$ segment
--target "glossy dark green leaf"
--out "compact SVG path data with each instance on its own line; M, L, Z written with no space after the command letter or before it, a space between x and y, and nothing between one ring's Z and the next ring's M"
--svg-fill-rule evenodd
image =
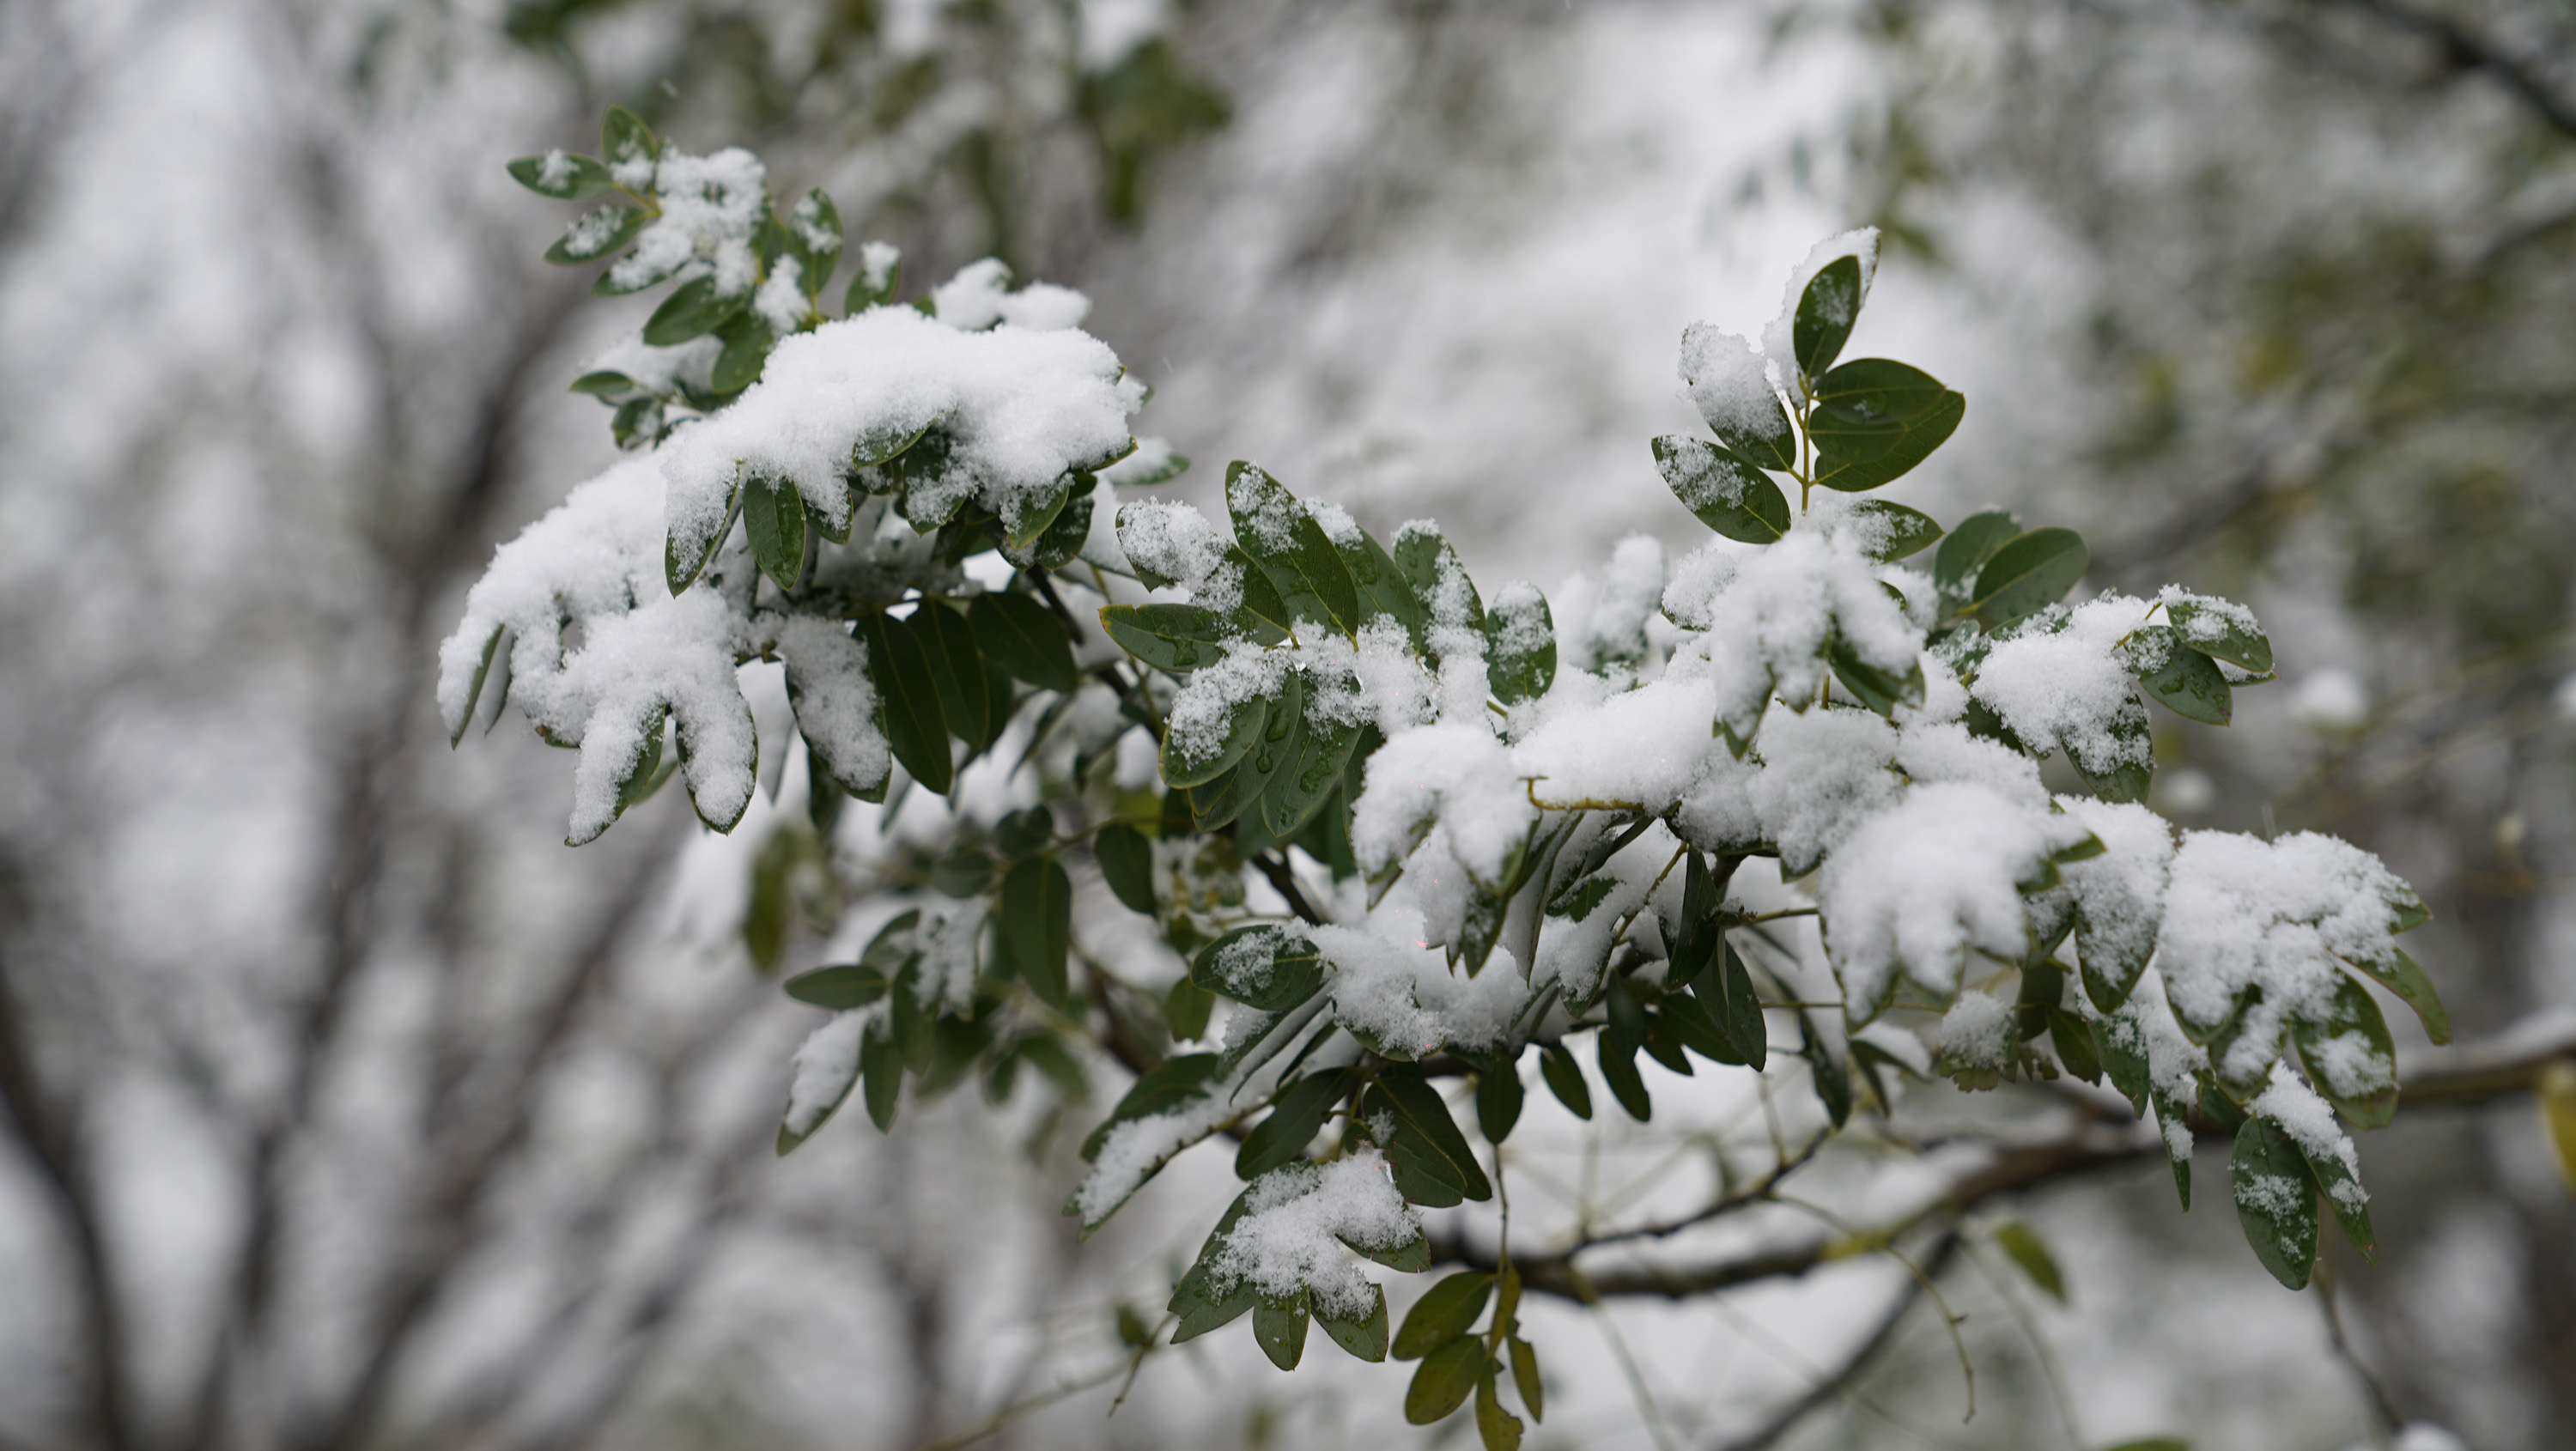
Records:
M650 219L645 211L620 202L601 206L575 220L543 255L545 261L558 266L582 266L612 255L632 243Z
M759 568L783 591L795 590L802 572L806 542L806 514L802 499L793 482L753 473L744 484L741 505L744 525Z
M2263 1267L2290 1290L2305 1289L2315 1263L2318 1241L2316 1190L2303 1155L2280 1129L2262 1118L2248 1118L2237 1133L2231 1164L2235 1203L2244 1235Z
M1031 857L1014 866L1004 880L1000 903L1002 929L1022 978L1034 995L1050 1006L1062 1007L1067 995L1067 959L1070 946L1071 882L1062 865L1050 857Z
M940 601L924 599L905 623L923 648L947 730L972 749L981 750L988 747L1004 722L994 719L985 678L985 666L972 629L964 614Z
M1845 256L1834 259L1813 276L1802 293L1792 320L1792 344L1798 368L1809 378L1818 378L1828 370L1850 336L1862 303L1861 269L1857 257Z
M928 658L914 631L875 612L867 612L857 621L856 634L868 648L870 678L878 693L884 726L893 755L913 778L935 794L946 795L954 777L948 730Z
M1492 1189L1437 1090L1411 1064L1392 1064L1380 1071L1379 1080L1362 1102L1362 1118L1374 1121L1380 1113L1393 1115L1393 1139L1384 1146L1396 1187L1409 1201L1431 1207L1447 1207L1468 1199L1482 1201L1491 1198Z
M2190 1207L2193 1139L2189 1099L2162 1086L2152 1086L2151 1093L2161 1137L2165 1145L2180 1205L2186 1212Z
M606 166L590 156L557 152L546 155L520 157L506 164L511 177L538 194L557 200L584 200L613 190L615 184Z
M1436 528L1418 521L1407 525L1399 532L1392 557L1427 626L1450 616L1452 624L1482 633L1486 614L1479 594L1452 546Z
M1226 496L1239 547L1255 561L1277 591L1292 624L1309 618L1352 635L1364 623L1356 581L1329 536L1288 489L1256 465L1238 460L1227 468Z
M1330 1113L1350 1088L1350 1075L1343 1069L1330 1069L1307 1075L1288 1084L1276 1095L1270 1115L1244 1135L1234 1166L1239 1178L1249 1180L1296 1160L1324 1125Z
M1372 1283L1368 1286L1371 1304L1368 1313L1354 1319L1344 1319L1325 1313L1320 1306L1314 1309L1314 1320L1337 1345L1357 1359L1373 1363L1386 1361L1389 1353L1389 1317L1382 1288Z
M729 296L718 293L712 277L701 276L680 284L644 324L643 339L649 345L659 347L676 346L716 330L746 306L751 295L748 288Z
M2368 1210L2368 1197L2353 1170L2339 1154L2313 1152L2293 1141L2308 1167L2324 1207L2333 1214L2346 1239L2366 1261L2375 1261L2376 1238Z
M1729 539L1765 545L1785 536L1791 526L1790 509L1778 485L1758 467L1719 445L1684 434L1656 437L1651 444L1658 471L1677 499L1707 526Z
M638 385L625 374L612 370L598 370L581 375L570 387L570 391L609 400L634 390Z
M1270 775L1262 797L1265 822L1273 835L1284 841L1295 834L1331 801L1342 780L1363 729L1356 725L1318 722L1307 716L1300 734L1296 759Z
M1402 625L1417 652L1425 647L1428 618L1395 562L1375 538L1353 524L1347 537L1333 539L1354 584L1363 622L1389 616Z
M1073 478L1069 473L1058 478L1046 493L1029 500L1005 516L1005 547L1014 553L1027 550L1053 523L1072 498Z
M1829 643L1827 659L1837 681L1866 708L1891 719L1900 706L1921 706L1926 686L1919 659L1912 664L1904 676L1895 676L1866 662L1837 634Z
M1309 1321L1310 1291L1301 1288L1291 1296L1277 1300L1263 1298L1253 1309L1253 1323L1255 1341L1275 1366L1284 1371L1295 1369L1301 1358Z
M1642 1045L1642 1034L1634 1037L1606 1028L1598 1034L1597 1057L1599 1069L1614 1099L1632 1119L1643 1123L1652 1119L1652 1099L1645 1088L1635 1058Z
M1814 484L1842 492L1860 492L1880 487L1910 472L1950 437L1964 417L1965 401L1961 394L1944 391L1932 405L1893 424L1881 427L1833 429L1817 423L1814 434L1818 449Z
M842 224L832 197L817 187L800 200L789 216L787 227L800 261L799 285L810 304L820 296L837 264L845 245Z
M1498 1145L1506 1140L1522 1111L1525 1094L1516 1066L1506 1063L1481 1072L1477 1086L1476 1105L1480 1132L1489 1143Z
M747 308L736 314L716 331L723 345L711 372L710 387L716 394L729 394L740 390L758 379L778 338L769 323L755 311Z
M1591 1095L1579 1066L1561 1043L1550 1043L1542 1046L1541 1063L1542 1075L1554 1096L1579 1119L1589 1120L1592 1115Z
M1883 500L1870 499L1856 502L1847 513L1847 527L1856 529L1868 543L1865 551L1870 559L1884 563L1908 558L1942 539L1942 527L1930 516L1906 506Z
M2448 1044L2453 1036L2447 1013L2429 977L2410 955L2400 949L2392 949L2392 956L2387 962L2353 961L2352 966L2395 994L2417 1012L2431 1042L2438 1045Z
M2311 1083L2351 1122L2361 1128L2383 1127L2395 1116L2399 1092L2393 1041L2385 1019L2366 988L2352 978L2339 974L2324 1018L2294 1017L2289 1028Z
M1815 383L1815 411L1810 426L1820 450L1828 447L1827 438L1844 440L1832 446L1854 457L1869 457L1869 451L1892 439L1897 425L1940 405L1948 390L1939 381L1911 366L1888 359L1857 359L1832 369Z
M1998 1227L1993 1234L1995 1243L2039 1288L2061 1304L2069 1303L2063 1276L2054 1256L2039 1235L2021 1220L2011 1220Z
M1970 610L1984 620L1989 630L1997 630L2057 602L2080 579L2090 562L2089 550L2074 530L2052 527L2027 532L1997 548L1979 571L1969 598Z
M1101 623L1112 640L1142 663L1178 676L1225 659L1224 641L1236 634L1225 617L1196 605L1181 603L1156 603L1140 605L1110 605L1100 611Z
M1192 742L1176 729L1166 734L1161 751L1161 772L1168 787L1189 787L1202 785L1233 769L1263 737L1269 714L1268 702L1254 696L1232 706L1223 738L1202 747L1204 754L1192 754Z
M2267 674L2273 669L2273 653L2266 634L2251 624L2250 615L2244 620L2233 619L2232 614L2190 600L2177 600L2167 606L2166 615L2182 642L2192 650L2258 674Z
M1409 1311L1392 1342L1391 1356L1398 1360L1419 1360L1460 1336L1467 1334L1483 1311L1493 1292L1494 1276L1481 1271L1459 1271L1435 1283Z
M1106 884L1121 903L1132 910L1152 917L1158 909L1153 880L1152 848L1141 832L1126 823L1114 822L1103 827L1094 835L1093 850Z
M2104 1073L2101 1052L2094 1029L2084 1018L2052 1005L2043 1011L2052 1046L2062 1066L2072 1079L2086 1083L2097 1083Z
M1294 929L1273 923L1235 928L1201 950L1191 961L1190 976L1199 986L1265 1012L1284 1012L1305 1002L1321 988L1327 968L1319 948Z
M2232 692L2218 666L2207 656L2182 645L2178 631L2169 625L2149 624L2133 632L2125 649L2133 674L2150 697L2188 719L2218 726L2229 725L2232 712Z
M852 963L822 967L789 978L783 986L787 995L795 1000L826 1009L843 1010L864 1006L881 998L887 990L887 981L880 969Z
M1165 996L1164 1005L1166 1020L1175 1039L1191 1040L1203 1038L1217 999L1185 975L1176 980Z
M1759 468L1789 471L1798 468L1798 441L1788 415L1761 375L1763 366L1742 339L1701 324L1685 330L1681 349L1681 378L1704 422L1726 450ZM1750 378L1736 371L1750 365Z
M2108 1014L2125 1004L2154 952L2157 941L2157 924L2151 919L2143 922L2125 914L2099 922L2080 897L2076 902L2074 935L2084 988L2095 1007Z
M1002 592L978 594L969 607L969 619L980 651L1016 678L1032 686L1069 695L1080 685L1064 623L1044 604L1030 595Z
M1026 551L1015 551L1006 556L1016 563L1032 563L1041 568L1051 570L1061 569L1078 558L1089 536L1096 496L1084 493L1079 486Z
M1407 1422L1418 1425L1433 1424L1459 1409L1487 1371L1487 1356L1481 1340L1462 1336L1436 1348L1425 1357L1409 1385L1404 1406Z
M896 1115L903 1077L902 1059L889 1037L881 1031L872 1028L862 1039L860 1057L863 1080L863 1097L869 1119L881 1133L889 1129Z
M1557 665L1557 649L1551 613L1543 595L1534 587L1522 581L1505 586L1488 607L1485 625L1489 687L1497 700L1507 705L1545 695L1553 682Z
M1367 1258L1403 1273L1422 1273L1430 1268L1430 1249L1427 1235L1417 1227L1411 1238L1394 1245L1353 1244L1349 1246Z
M1213 830L1252 812L1244 839L1248 850L1261 850L1265 844L1255 839L1266 826L1261 805L1277 775L1297 768L1305 734L1302 681L1297 672L1284 675L1277 695L1264 702L1261 732L1228 775L1192 790L1193 811L1202 831Z
M1966 596L1985 563L2006 544L2021 534L2019 523L2009 511L1990 508L1967 517L1943 539L1935 555L1933 570L1937 587L1946 595Z

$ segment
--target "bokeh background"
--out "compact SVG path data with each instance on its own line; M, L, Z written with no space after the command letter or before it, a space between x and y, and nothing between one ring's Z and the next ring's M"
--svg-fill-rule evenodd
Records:
M1428 1445L1396 1417L1404 1371L1319 1355L1281 1377L1236 1333L1146 1359L1117 1413L1120 1307L1152 1313L1231 1177L1188 1158L1088 1244L1054 1210L1077 1175L1066 1122L962 1087L877 1136L852 1119L776 1160L787 1056L813 1018L755 970L741 931L780 809L710 838L671 792L590 848L560 845L570 765L512 723L451 753L430 700L431 655L491 550L613 457L604 412L563 385L646 311L537 260L565 215L507 181L505 159L590 142L612 101L691 149L756 148L781 195L825 186L857 236L897 242L916 285L985 254L1094 298L1091 324L1157 392L1140 425L1200 461L1183 498L1242 456L1379 527L1436 515L1479 577L1558 584L1637 531L1685 548L1698 530L1659 485L1645 440L1693 423L1672 371L1686 322L1758 329L1790 264L1824 233L1874 223L1888 249L1856 348L1913 360L1969 396L1967 423L1899 496L1948 520L1990 502L2085 531L2098 587L2181 583L2253 604L2285 665L2227 729L2161 737L2158 805L2187 824L2346 834L2417 883L2438 914L2420 949L2468 1043L2576 1041L2576 641L2576 14L2554 0L1848 0L1820 4L1309 0L10 0L0 12L0 1448L117 1451L915 1447L990 1431L1000 1446ZM2260 1273L2219 1196L2182 1215L2159 1168L2072 1184L2013 1208L2054 1244L2073 1291L2062 1307L1963 1267L1945 1278L1979 1371L1973 1423L1939 1321L1919 1313L1783 1445L2087 1448L2136 1437L2339 1451L2422 1421L2484 1451L2576 1445L2576 1210L2527 1095L2479 1107L2415 1111L2361 1143L2383 1252L2330 1259L2334 1317ZM1866 1328L1897 1272L1875 1262L1690 1302L1534 1311L1551 1391L1536 1447L1734 1445ZM1609 1215L1648 1201L1715 1132L1710 1119L1579 1125L1532 1106L1567 1212ZM820 962L881 904L818 869L788 959Z

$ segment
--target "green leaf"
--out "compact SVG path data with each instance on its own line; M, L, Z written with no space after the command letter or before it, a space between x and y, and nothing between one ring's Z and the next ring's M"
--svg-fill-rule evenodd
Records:
M1856 502L1847 513L1846 520L1857 520L1865 536L1878 541L1865 551L1870 559L1883 563L1909 558L1942 538L1942 527L1928 515L1907 506L1873 499Z
M1751 462L1720 446L1685 434L1656 437L1651 444L1658 471L1678 500L1712 530L1732 540L1765 545L1785 536L1791 526L1790 509L1778 485Z
M1601 1073L1614 1098L1633 1120L1647 1122L1652 1117L1652 1103L1634 1059L1642 1044L1642 1035L1632 1037L1613 1028L1606 1028L1597 1035L1597 1059ZM1614 993L1621 980L1613 978Z
M1506 705L1544 695L1552 685L1557 665L1557 649L1550 610L1544 596L1533 586L1517 583L1505 587L1488 608L1485 624L1489 686L1496 700Z
M2021 533L2019 523L2008 510L1990 509L1971 515L1947 535L1936 552L1933 571L1936 584L1943 594L1965 597L1980 569L1998 549Z
M1408 1387L1404 1409L1408 1423L1426 1426L1447 1417L1463 1404L1487 1370L1487 1355L1480 1340L1462 1336L1438 1347L1424 1359Z
M620 202L601 206L575 220L543 255L545 261L558 266L584 265L615 253L633 242L650 218L644 210Z
M1393 1141L1384 1146L1397 1189L1410 1201L1432 1207L1447 1207L1468 1199L1483 1201L1491 1198L1492 1188L1439 1094L1413 1065L1398 1063L1380 1069L1378 1081L1363 1101L1362 1118L1375 1120L1380 1112L1394 1114Z
M583 374L569 387L571 391L610 400L637 388L637 384L625 374L611 370L600 370Z
M2151 721L2143 704L2132 694L2121 702L2107 731L2115 754L2110 761L2092 761L2071 742L2065 742L2069 761L2095 795L2112 802L2144 802L2152 784Z
M1067 993L1067 959L1070 946L1071 882L1063 866L1051 857L1032 857L1018 863L1005 878L1000 901L1002 929L1022 978L1035 996L1052 1007L1063 1007Z
M2121 1443L2115 1446L2106 1447L2104 1451L2192 1451L2192 1444L2183 1438L2173 1437L2153 1437Z
M1828 448L1827 438L1845 440L1833 447L1855 458L1871 456L1871 451L1893 440L1900 424L1940 405L1949 391L1937 380L1909 365L1885 359L1861 359L1841 364L1817 380L1811 431L1820 450Z
M1074 478L1069 472L1058 477L1045 495L1033 502L1021 503L1020 496L1013 496L1011 509L1006 509L1005 550L1015 555L1025 553L1054 523L1073 497Z
M1554 1096L1579 1119L1589 1120L1593 1113L1588 1085L1571 1053L1560 1043L1549 1043L1542 1046L1541 1063L1542 1075Z
M659 347L675 346L716 330L746 306L751 295L748 288L729 297L718 294L712 277L701 276L681 284L656 310L644 325L643 338L648 345Z
M1834 1126L1838 1129L1845 1126L1854 1103L1848 1072L1844 1066L1835 1060L1808 1016L1803 1011L1798 1014L1801 1032L1801 1055L1809 1061L1812 1080Z
M2347 1240L2366 1261L2375 1261L2376 1235L2368 1214L2367 1196L2353 1170L2338 1155L2313 1153L2292 1141L2306 1163L2326 1208L2332 1213Z
M1064 624L1047 606L1029 595L991 591L975 596L969 608L969 620L982 655L998 664L1012 676L1032 686L1071 695L1080 682Z
M1319 948L1294 929L1272 923L1234 928L1201 950L1191 962L1190 975L1199 986L1265 1012L1284 1012L1311 999L1322 986L1326 967Z
M1263 801L1276 775L1296 767L1304 738L1303 688L1299 674L1291 671L1284 676L1277 694L1265 701L1260 734L1229 775L1192 790L1193 811L1202 831L1212 830L1233 821ZM1265 824L1260 812L1254 812L1253 825ZM1257 850L1259 845L1246 836L1247 850Z
M902 1059L890 1037L879 1028L873 1028L863 1037L860 1054L863 1082L863 1099L870 1120L881 1133L888 1130L895 1118L903 1077Z
M2350 965L2393 993L2415 1010L2433 1044L2442 1045L2452 1042L2452 1029L2447 1013L2428 975L2404 950L2392 948L2392 959L2386 962L2352 961Z
M1235 1163L1237 1176L1248 1181L1298 1159L1351 1085L1347 1070L1331 1069L1301 1077L1284 1086L1274 1098L1272 1113L1244 1136Z
M1164 1003L1166 1021L1176 1039L1198 1039L1203 1037L1217 999L1183 974L1168 991Z
M1366 1362L1377 1363L1385 1361L1389 1353L1389 1317L1382 1288L1370 1283L1371 1308L1365 1316L1357 1319L1341 1319L1316 1310L1313 1319L1337 1345L1350 1355Z
M1433 1285L1410 1310L1392 1342L1392 1356L1399 1361L1421 1359L1468 1332L1486 1306L1494 1287L1494 1276L1480 1271L1457 1271Z
M1140 605L1110 605L1100 611L1100 621L1111 639L1135 658L1149 666L1177 676L1224 660L1223 642L1237 635L1224 616L1196 605L1183 603L1155 603Z
M1808 377L1813 379L1825 373L1847 341L1863 301L1859 260L1845 255L1827 264L1811 278L1800 298L1793 317L1792 342L1798 368Z
M1522 1423L1501 1406L1497 1395L1495 1374L1490 1364L1476 1387L1475 1420L1484 1451L1517 1451L1521 1444L1524 1428Z
M1818 449L1815 485L1843 492L1859 492L1880 487L1911 471L1949 438L1964 417L1964 397L1945 390L1932 405L1892 425L1864 428L1819 422L1811 426Z
M1199 1053L1172 1057L1140 1076L1105 1118L1080 1145L1080 1156L1088 1163L1096 1158L1112 1129L1121 1123L1166 1113L1205 1096L1210 1080L1216 1076L1220 1060L1215 1053ZM1230 1216L1219 1228L1232 1222Z
M2248 1117L2237 1133L2231 1164L2235 1199L2241 1227L2259 1262L2287 1288L2305 1289L2314 1265L2318 1243L2316 1190L2304 1156L2278 1127L2260 1118Z
M716 330L724 344L711 371L710 389L719 395L737 392L757 380L776 341L776 335L770 324L755 311L745 308Z
M843 304L845 314L856 314L869 307L892 302L899 295L901 282L901 264L899 255L880 277L872 279L863 249L861 262L844 295Z
M1400 575L1413 594L1418 610L1426 623L1437 623L1445 607L1457 616L1455 623L1482 633L1486 612L1474 585L1450 543L1432 526L1416 522L1400 530L1392 557ZM1443 598L1451 588L1457 592L1455 598Z
M801 265L799 284L810 304L820 296L837 264L844 247L844 235L836 205L828 194L819 188L811 189L792 211L786 228Z
M654 160L659 154L659 142L647 124L631 110L618 105L608 107L603 123L602 155L611 171L639 162ZM651 180L648 175L641 184L629 183L630 189L640 192L650 190Z
M1895 676L1864 661L1837 633L1829 644L1827 657L1836 679L1865 707L1891 720L1899 706L1919 706L1923 703L1926 686L1919 659L1912 663L1904 677Z
M1228 466L1226 495L1239 547L1257 563L1278 592L1291 623L1311 619L1353 635L1363 623L1356 581L1329 536L1290 491L1258 466L1238 460Z
M1507 1138L1521 1113L1525 1097L1523 1085L1515 1066L1510 1063L1501 1063L1480 1073L1475 1100L1480 1131L1488 1143L1499 1145Z
M870 677L879 694L884 726L893 754L910 775L933 794L945 795L953 782L953 766L939 694L926 653L917 634L903 622L890 621L880 613L867 612L858 619L856 633L868 648Z
M794 591L801 575L806 544L807 520L802 498L793 482L753 473L744 483L742 501L743 520L758 566L782 591Z
M1116 898L1132 910L1152 917L1158 910L1153 881L1152 849L1141 832L1126 823L1114 822L1103 827L1094 835L1093 850L1105 881Z
M590 156L557 152L549 155L518 157L507 164L508 174L524 186L541 195L560 200L583 200L614 190L615 184L606 166Z
M1525 1407L1534 1421L1543 1421L1544 1390L1534 1346L1516 1335L1507 1336L1507 1344L1515 1386Z
M1249 1279L1236 1280L1221 1297L1211 1293L1212 1261L1221 1248L1226 1233L1239 1221L1248 1208L1249 1190L1233 1202L1210 1233L1194 1266L1181 1277L1167 1308L1180 1318L1170 1343L1177 1345L1219 1328L1253 1309L1260 1298Z
M2125 649L2131 670L2150 697L2188 719L2218 726L2229 725L2232 712L2232 692L2218 666L2207 656L2184 647L2174 626L2150 624L2133 631Z
M1204 785L1233 769L1263 737L1269 712L1268 702L1256 695L1233 706L1224 737L1207 754L1193 758L1187 753L1183 735L1177 730L1166 733L1160 756L1161 772L1168 787L1190 787Z
M2385 1020L2366 987L2339 973L2324 1018L2294 1017L2289 1028L2311 1083L2352 1123L2363 1128L2383 1127L2394 1118L2399 1094L2393 1040Z
M1383 616L1394 618L1403 627L1417 652L1425 648L1427 617L1392 558L1373 536L1354 525L1350 537L1334 540L1357 591L1358 607L1364 623Z
M876 968L854 963L827 966L796 975L785 982L784 989L789 997L811 1005L837 1011L865 1006L884 996L888 986L885 974Z
M2166 616L2176 630L2182 643L2192 650L2258 674L2268 674L2273 668L2273 653L2267 636L2258 628L2236 621L2226 614L2190 600L2178 600L2167 606Z
M1252 1312L1255 1341L1276 1367L1284 1371L1294 1370L1301 1358L1308 1325L1311 1292L1303 1287L1283 1300L1261 1299Z
M2089 550L2073 530L2051 527L2025 533L1997 548L1979 571L1969 597L1971 611L1980 617L1992 632L2056 603L2080 578L2090 563Z
M1994 1242L2039 1288L2061 1304L2069 1303L2069 1299L2062 1274L2052 1254L2040 1236L2026 1224L2017 1219L2001 1224L1994 1232Z
M921 643L938 698L945 727L971 749L979 751L988 747L1007 721L995 718L984 662L965 614L940 600L924 598L905 623Z
M1264 821L1273 835L1284 841L1295 834L1328 803L1345 775L1363 727L1332 722L1321 724L1307 716L1300 731L1296 759L1270 774L1263 796Z

